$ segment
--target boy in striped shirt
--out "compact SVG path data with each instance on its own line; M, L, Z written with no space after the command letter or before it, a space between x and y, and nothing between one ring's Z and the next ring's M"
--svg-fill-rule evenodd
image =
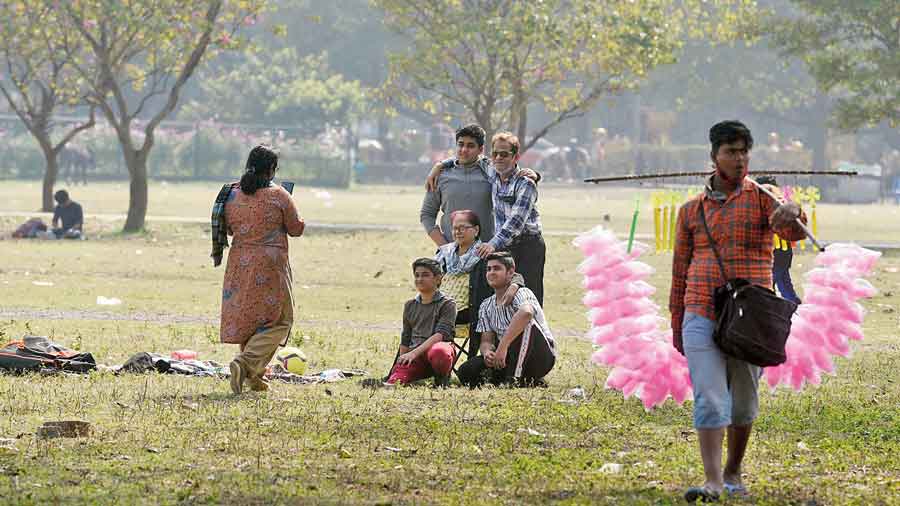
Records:
M479 321L476 329L481 335L480 355L469 359L460 367L457 374L462 384L473 388L481 385L486 379L494 384L513 383L523 386L543 385L543 378L554 367L557 353L556 345L540 304L532 291L525 287L518 289L510 305L499 306L497 294L505 294L515 274L515 261L509 252L499 252L488 255L486 277L489 285L495 290L495 294L482 302L479 311Z

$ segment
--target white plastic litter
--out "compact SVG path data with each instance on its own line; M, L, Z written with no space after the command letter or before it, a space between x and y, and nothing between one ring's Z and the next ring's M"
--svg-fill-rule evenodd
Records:
M621 473L623 469L623 465L619 463L606 463L600 468L600 472L606 474L617 474Z
M339 381L345 378L345 376L340 369L328 369L319 373L319 376L322 377L325 382L334 382Z
M117 298L108 298L104 296L97 296L96 301L96 305L118 305L123 304L121 300Z

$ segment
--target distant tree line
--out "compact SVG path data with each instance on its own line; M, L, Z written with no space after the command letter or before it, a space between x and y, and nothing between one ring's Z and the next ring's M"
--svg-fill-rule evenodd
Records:
M877 128L887 142L900 149L900 4L893 0L846 2L839 0L550 0L529 3L510 0L240 0L155 0L151 2L121 2L117 0L13 0L0 4L1 95L35 141L44 157L43 208L50 209L61 154L69 143L102 119L110 128L130 179L127 231L141 230L147 213L148 167L163 119L281 125L303 138L338 132L352 145L359 139L359 121L377 124L378 136L386 142L390 117L404 116L425 126L479 121L489 132L507 128L523 138L526 150L544 137L587 129L590 117L602 124L613 109L637 126L654 111L678 113L672 128L703 122L725 115L750 115L767 127L802 132L813 152L812 167L826 169L828 132ZM54 120L61 113L79 115L84 121L63 124Z

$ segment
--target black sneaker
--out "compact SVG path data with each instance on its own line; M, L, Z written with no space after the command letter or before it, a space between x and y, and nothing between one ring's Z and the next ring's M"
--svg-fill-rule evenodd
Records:
M684 493L684 499L689 503L701 502L702 503L719 502L719 493L708 489L705 487L691 487Z
M450 375L434 375L434 388L445 388L449 387L450 383Z
M547 383L543 378L520 378L515 385L519 388L548 388L549 385Z

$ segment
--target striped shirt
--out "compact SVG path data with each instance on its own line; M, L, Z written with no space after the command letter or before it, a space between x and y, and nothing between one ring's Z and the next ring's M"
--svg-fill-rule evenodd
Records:
M725 283L699 214L699 206L703 205L706 220L729 278L743 278L754 284L768 288L772 286L773 251L773 232L790 241L803 239L806 233L796 223L774 231L770 220L778 204L769 197L763 194L751 182L744 180L742 186L728 195L713 191L711 177L704 192L691 199L680 208L677 220L669 307L671 312L673 339L680 344L683 315L687 311L715 320L713 293L715 288ZM801 212L801 221L806 222L806 215Z
M502 181L495 170L491 170L492 198L496 231L489 243L497 250L506 248L517 238L524 235L532 236L541 234L542 228L539 213L535 206L538 198L536 183L530 179L523 176L520 167L516 166L506 182Z
M480 306L478 323L476 328L477 332L495 332L494 345L496 346L509 327L515 313L524 305L530 305L533 309L533 317L524 330L522 335L529 335L532 325L537 325L545 338L553 355L557 355L555 342L541 307L533 292L529 288L521 287L517 292L512 302L506 306L498 306L496 298L496 294L484 300Z

